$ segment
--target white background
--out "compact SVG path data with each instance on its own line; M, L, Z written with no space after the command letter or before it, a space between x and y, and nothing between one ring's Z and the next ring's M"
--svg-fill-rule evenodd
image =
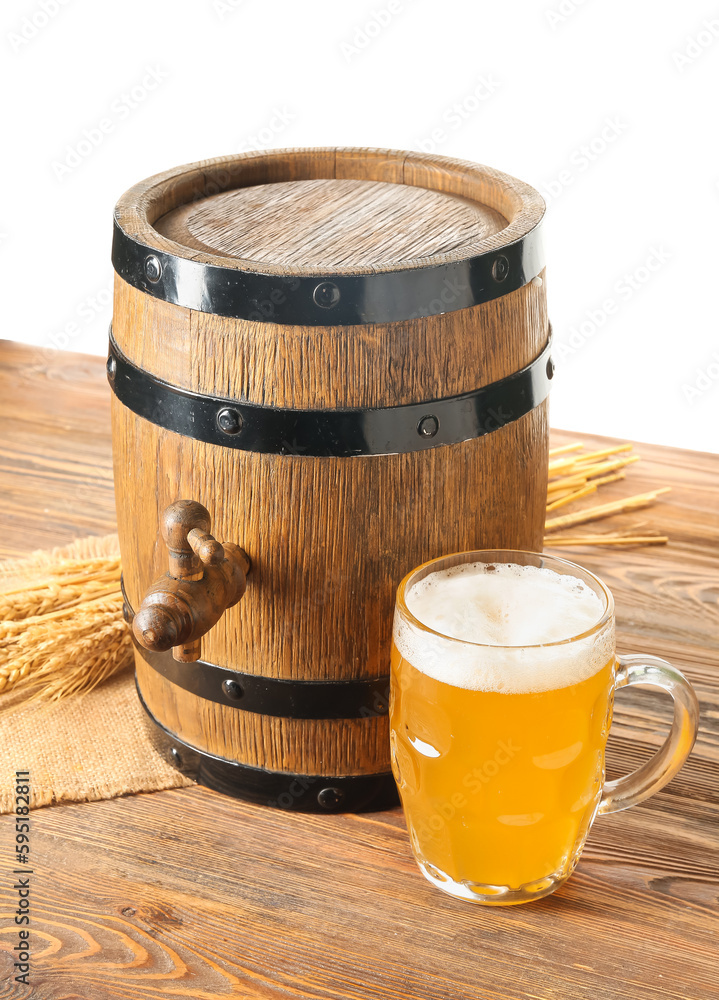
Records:
M545 228L550 306L558 365L552 396L552 425L704 450L719 450L719 338L716 303L719 178L716 101L719 78L719 2L626 0L480 0L349 0L94 0L4 0L0 17L3 159L0 243L4 337L38 345L41 353L58 348L104 354L111 309L111 212L117 197L134 182L163 169L197 159L258 147L337 144L426 149L435 133L434 152L490 164L534 184L549 202Z

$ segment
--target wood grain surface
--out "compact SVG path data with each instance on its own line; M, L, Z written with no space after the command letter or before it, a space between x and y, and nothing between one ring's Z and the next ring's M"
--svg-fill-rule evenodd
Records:
M606 579L616 598L620 650L665 654L691 678L701 699L700 739L686 766L664 791L637 808L597 820L575 875L553 896L528 906L489 910L448 898L426 883L412 861L401 812L338 816L293 815L236 801L199 787L36 811L32 816L34 970L30 989L13 982L11 953L14 937L10 816L0 821L0 1000L173 1000L237 998L337 1000L420 998L424 1000L714 1000L719 994L719 790L719 457L641 444L642 458L624 482L606 488L615 496L671 484L673 491L640 517L671 537L667 547L626 551L572 550L572 557ZM102 359L66 354L44 359L31 349L3 342L0 346L0 411L3 460L0 470L0 554L5 556L113 528L108 396ZM669 703L657 694L635 690L619 692L607 760L610 777L635 767L660 743L670 721ZM555 432L554 445L580 439L599 448L607 438ZM639 514L609 520L606 530L639 521ZM93 485L81 504L76 495L87 482Z
M209 246L188 230L187 221L193 212L182 207L202 202L201 219L212 210L212 198L225 199L237 190L291 182L336 181L359 181L406 186L468 200L489 225L464 230L462 237L446 244L431 238L419 243L414 258L407 253L408 246L382 263L382 269L395 269L450 262L504 246L526 235L543 217L545 206L540 194L524 182L485 166L452 158L400 150L353 147L320 147L256 151L179 166L141 181L124 194L116 206L116 219L124 231L146 245L204 263L284 275L318 267L316 259L294 263L288 253L271 253L269 259L255 259L253 245L242 241L239 248L221 237L201 226L199 235L211 241ZM375 270L378 263L376 251L360 260L353 257L349 263L354 274ZM412 200L412 195L394 195L396 211L397 199ZM237 252L243 248L250 251L245 257Z
M390 270L407 261L430 264L435 256L460 253L463 247L472 247L507 226L507 220L494 210L478 202L414 186L353 179L318 179L244 187L179 207L155 222L157 231L183 245L209 252L283 266L289 271L347 273L370 269Z
M111 450L110 399L101 359L2 341L0 360L0 419L3 428L0 437L1 556L24 556L33 549L65 545L77 537L114 531L116 527Z

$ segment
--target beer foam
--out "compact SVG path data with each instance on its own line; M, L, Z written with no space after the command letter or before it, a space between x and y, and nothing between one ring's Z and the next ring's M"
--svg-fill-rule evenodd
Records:
M613 655L614 636L611 622L591 636L566 642L599 624L606 606L594 590L577 577L559 574L548 568L507 563L468 563L432 573L406 591L405 606L418 621L438 634L428 633L395 613L394 640L400 654L420 671L438 680L466 689L514 693L539 691L568 686L590 677L604 666Z

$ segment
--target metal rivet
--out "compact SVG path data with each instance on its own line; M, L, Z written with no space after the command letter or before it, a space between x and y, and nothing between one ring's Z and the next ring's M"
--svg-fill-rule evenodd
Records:
M223 682L222 687L223 691L226 696L234 700L238 700L242 698L244 694L244 691L240 683L233 679L227 679Z
M494 261L492 267L492 275L495 281L500 282L504 281L507 277L509 273L509 263L507 258L500 254Z
M323 789L318 793L317 798L319 805L326 809L335 809L341 804L344 798L344 791L335 787L328 787Z
M171 747L170 754L172 759L172 763L177 766L181 766L182 762L181 756L178 750L174 747Z
M132 625L133 619L134 617L133 612L129 604L125 601L123 601L122 611L123 619L128 625Z
M436 435L439 428L439 420L433 415L425 415L419 422L417 426L417 430L420 436L424 438L430 438Z
M106 369L108 379L112 380L115 378L117 365L115 357L111 356L107 358Z
M235 435L241 432L243 425L243 419L240 413L235 409L228 407L224 407L217 412L217 423L220 430L229 435Z
M328 309L334 307L340 301L340 291L336 284L330 281L325 281L316 286L313 293L313 299L316 305L321 308Z
M155 283L160 279L162 272L162 266L158 258L153 255L151 255L146 258L144 267L146 277L150 282Z
M553 361L551 357L547 360L546 370L547 378L551 380L553 378L555 371L555 366Z

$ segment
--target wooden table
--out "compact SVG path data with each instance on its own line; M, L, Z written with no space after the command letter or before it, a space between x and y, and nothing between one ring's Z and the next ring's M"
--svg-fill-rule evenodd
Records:
M536 998L716 998L719 994L719 788L719 555L719 456L644 445L627 483L607 487L607 498L669 484L674 492L644 516L671 536L668 547L632 550L562 550L606 578L616 597L621 650L666 655L689 675L702 702L702 732L690 761L666 789L638 808L597 820L575 876L553 896L527 906L491 910L452 900L427 884L412 861L401 811L341 816L296 815L246 804L199 787L41 810L34 813L34 927L49 943L42 959L36 958L34 990L12 983L10 953L0 950L0 999L79 1000L252 997L261 998ZM1 555L8 556L114 529L108 395L102 359L70 354L52 356L7 341L0 345ZM607 761L610 777L636 766L662 741L670 715L668 700L637 689L620 693ZM1 817L0 931L10 929L10 817ZM578 437L556 431L555 444Z

